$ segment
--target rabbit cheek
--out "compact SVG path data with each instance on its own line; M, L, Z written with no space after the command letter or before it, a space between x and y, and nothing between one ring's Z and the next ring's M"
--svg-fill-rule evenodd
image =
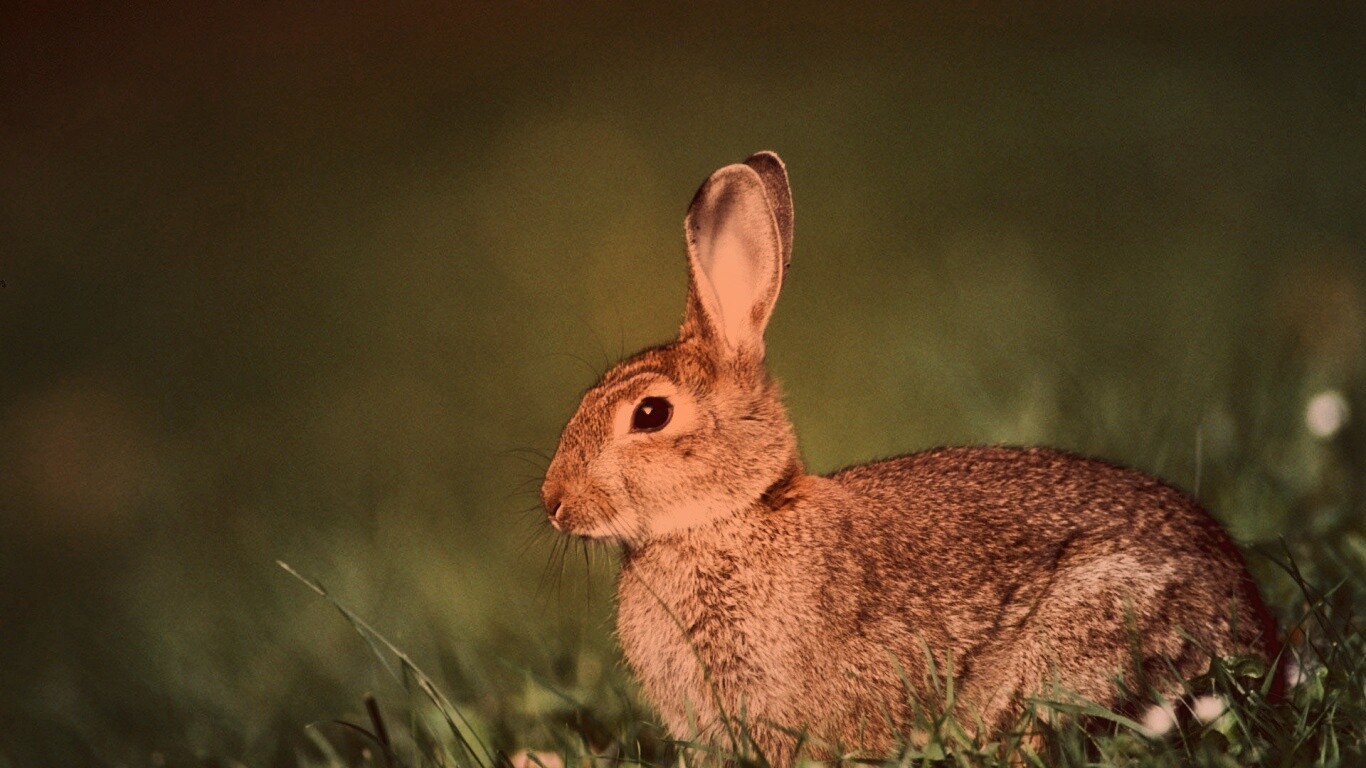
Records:
M708 498L700 496L684 500L676 500L673 504L659 507L649 518L650 533L657 536L672 532L696 527L729 513L734 503L728 498Z
M590 463L587 471L588 483L596 500L593 505L594 513L586 523L585 531L581 534L597 538L608 538L626 542L636 539L641 528L637 506L629 494L624 491L619 461L609 453L599 456Z
M689 435L679 437L636 441L629 451L624 451L611 484L614 502L619 509L630 509L652 536L702 525L735 507L732 497L708 481L714 461L709 452Z

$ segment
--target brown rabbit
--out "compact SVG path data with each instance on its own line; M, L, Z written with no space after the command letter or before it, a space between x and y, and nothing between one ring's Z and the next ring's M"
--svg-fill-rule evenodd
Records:
M693 198L685 221L690 283L679 339L645 350L610 370L586 394L564 432L543 484L542 501L556 530L621 544L617 631L627 659L671 734L730 748L727 719L744 717L751 739L775 765L791 765L797 730L806 729L817 740L874 754L888 752L915 726L913 704L942 708L929 670L953 671L958 720L985 738L999 735L1017 721L1031 696L1072 692L1107 707L1121 706L1121 687L1176 695L1182 679L1204 673L1212 655L1273 652L1273 626L1240 556L1226 534L1191 498L1151 477L1100 461L1045 448L972 447L939 449L846 468L825 477L806 473L776 384L765 368L763 334L791 258L793 212L785 168L776 154L763 152L714 172Z

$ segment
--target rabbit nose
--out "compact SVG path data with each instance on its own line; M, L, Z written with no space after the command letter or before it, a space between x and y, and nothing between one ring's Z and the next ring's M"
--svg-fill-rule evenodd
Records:
M546 505L547 517L552 527L557 531L564 532L565 519L564 512L566 508L564 503L558 497L547 500Z
M549 518L553 521L557 520L563 508L563 492L558 488L545 488L542 499L544 508Z

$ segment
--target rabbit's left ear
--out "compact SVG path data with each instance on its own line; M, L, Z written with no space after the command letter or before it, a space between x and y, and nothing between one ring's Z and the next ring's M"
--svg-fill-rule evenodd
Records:
M690 278L688 302L681 336L700 335L722 359L747 354L763 358L763 333L777 298L782 279L784 246L778 222L761 173L747 164L733 164L717 170L703 184L692 201L685 222L689 256Z

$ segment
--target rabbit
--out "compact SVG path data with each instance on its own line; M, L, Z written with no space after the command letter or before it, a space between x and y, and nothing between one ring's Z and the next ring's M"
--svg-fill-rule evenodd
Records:
M1078 695L1107 708L1124 707L1126 691L1179 697L1182 681L1206 671L1212 655L1275 655L1275 629L1239 552L1224 531L1192 498L1152 477L1102 461L1043 447L949 447L851 466L824 476L806 473L779 388L765 367L764 333L791 262L794 212L785 165L772 151L716 170L696 192L685 218L689 284L678 339L645 350L609 369L587 392L565 427L545 475L540 497L552 526L561 533L620 546L616 631L627 662L671 735L731 750L735 720L743 719L750 742L775 766L790 766L802 731L818 757L839 748L877 756L898 748L916 725L916 708L949 706L935 675L952 674L957 720L982 740L1000 737L1018 723L1032 696Z

